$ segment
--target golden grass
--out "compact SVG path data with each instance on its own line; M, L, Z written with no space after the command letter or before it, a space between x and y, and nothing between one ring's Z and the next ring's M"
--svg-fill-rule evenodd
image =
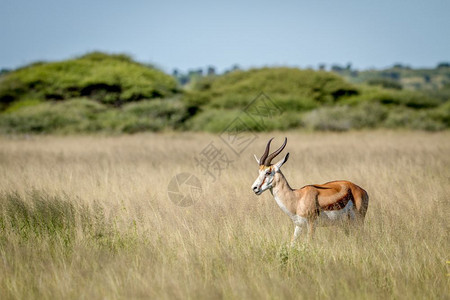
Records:
M293 188L338 179L349 179L369 191L370 200L365 229L348 235L338 228L318 228L314 242L306 246L301 239L293 249L287 247L294 226L278 207L268 191L257 198L250 188L257 174L257 166L252 154L261 155L269 135L263 134L239 157L229 156L235 162L214 182L197 168L194 158L211 142L226 150L217 136L202 134L148 134L114 137L62 137L0 138L0 299L42 299L197 298L285 298L378 299L383 298L422 299L443 299L449 296L449 222L450 132L435 133L378 131L345 133L275 133L277 146L287 134L290 158L282 170ZM178 207L167 198L167 186L172 177L181 172L192 172L202 183L203 195L192 207Z

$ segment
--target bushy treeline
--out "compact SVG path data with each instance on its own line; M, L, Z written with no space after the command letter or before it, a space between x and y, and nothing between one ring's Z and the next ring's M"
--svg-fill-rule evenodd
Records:
M242 119L242 130L284 130L300 128L315 130L344 130L368 128L402 128L428 130L442 130L450 127L450 85L444 86L438 90L425 92L402 89L401 84L387 79L375 79L363 84L351 84L336 73L283 67L252 69L247 71L237 70L225 74L200 77L186 88L179 86L175 78L151 66L142 65L123 55L109 55L95 52L73 60L51 63L38 63L1 75L0 80L0 131L4 133L85 133L89 132L130 133L143 131L186 130L221 132L238 116ZM252 121L248 114L242 112L262 91L278 109L266 120L264 128Z
M396 64L391 67L381 70L374 70L376 69L360 71L349 68L341 68L333 69L333 71L344 77L351 82L356 83L366 83L374 85L380 85L384 87L398 89L422 90L433 91L438 91L446 85L450 84L450 63L443 62L438 64L435 68L426 68L414 69L406 65Z
M276 104L280 109L279 115L272 116L267 129L283 130L293 128L304 128L316 130L343 130L369 128L403 128L427 130L440 130L448 128L450 124L450 97L439 97L432 93L428 94L420 91L401 90L371 85L354 85L347 82L341 77L335 74L323 71L303 70L291 68L264 68L247 71L239 71L215 78L207 78L195 85L194 92L185 97L200 106L200 112L189 121L195 129L205 129L213 131L221 130L226 122L238 115L241 110L255 97L255 91L264 91ZM254 130L258 130L259 126L255 126ZM441 96L446 94L441 92Z

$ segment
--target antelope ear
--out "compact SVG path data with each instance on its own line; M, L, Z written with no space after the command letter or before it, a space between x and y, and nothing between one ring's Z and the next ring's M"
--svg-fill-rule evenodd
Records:
M276 171L279 171L282 165L286 162L287 162L287 161L289 157L289 153L287 153L282 160L281 160L274 165Z
M254 153L254 157L258 164L260 164L260 161Z

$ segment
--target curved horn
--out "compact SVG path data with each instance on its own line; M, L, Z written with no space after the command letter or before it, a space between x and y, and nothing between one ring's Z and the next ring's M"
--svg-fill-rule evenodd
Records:
M277 150L271 154L267 157L264 163L264 165L269 166L273 158L275 158L285 147L287 143L287 139L285 136L285 140L282 146Z
M260 165L264 165L264 162L267 157L268 156L271 142L274 138L271 138L268 142L266 146L265 152L264 153L261 157L259 163Z

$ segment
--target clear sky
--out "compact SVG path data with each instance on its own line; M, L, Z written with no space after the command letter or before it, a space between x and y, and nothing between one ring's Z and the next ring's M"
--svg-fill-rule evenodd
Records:
M0 68L13 68L36 61L45 60L50 61L66 59L96 50L114 53L127 53L140 62L153 63L170 73L174 68L184 70L215 65L220 72L236 63L244 68L268 65L310 66L317 67L318 63L346 65L350 61L355 68L386 67L398 62L417 67L434 67L438 62L450 60L450 0L363 0L233 1L188 1L162 0L158 1L90 0L0 0Z

